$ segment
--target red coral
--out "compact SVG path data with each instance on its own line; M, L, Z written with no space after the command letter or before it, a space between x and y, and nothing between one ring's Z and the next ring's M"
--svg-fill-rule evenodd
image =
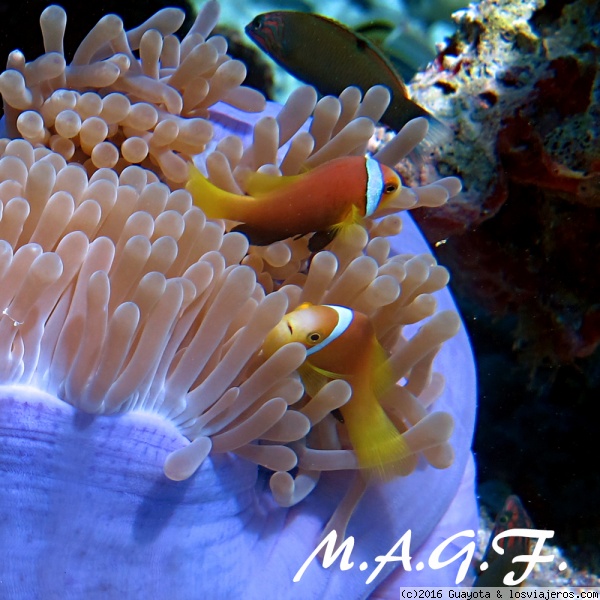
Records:
M583 64L576 58L572 56L563 56L551 61L547 67L554 73L549 77L538 81L536 87L540 94L540 103L558 111L561 118L585 112L590 105L592 90L597 70L596 64L589 63Z
M497 146L497 153L506 175L510 180L523 184L530 184L542 189L564 193L569 196L569 200L588 206L600 206L600 195L598 191L600 184L600 173L587 174L573 170L555 161L545 150L540 136L527 119L520 116L507 120L498 135Z

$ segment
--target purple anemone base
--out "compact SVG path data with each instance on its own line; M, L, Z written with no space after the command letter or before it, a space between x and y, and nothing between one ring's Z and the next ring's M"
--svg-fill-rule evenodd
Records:
M32 599L169 598L176 600L283 597L292 599L395 598L401 585L454 585L460 559L441 569L416 569L443 540L462 531L478 529L471 447L475 408L475 376L470 347L464 330L444 346L436 361L436 368L446 376L446 390L434 408L451 412L457 425L451 441L456 451L456 462L447 470L436 470L424 464L411 476L369 489L351 520L347 535L354 535L353 568L342 572L339 560L325 570L315 559L297 584L291 580L316 547L321 531L347 488L349 473L325 474L315 491L300 504L287 510L276 505L270 495L267 472L234 455L212 455L190 480L173 483L162 474L166 454L188 443L173 425L158 416L141 412L110 416L90 416L34 388L0 386L0 502L1 528L0 597L16 600ZM412 571L407 572L397 563L389 563L370 585L365 580L377 565L375 557L386 554L409 528L411 532ZM405 227L398 239L404 251L426 251L417 228L404 216ZM470 540L462 537L458 545L448 547L442 558L450 558ZM439 295L440 309L453 306L447 291ZM359 567L364 561L369 567L363 572Z

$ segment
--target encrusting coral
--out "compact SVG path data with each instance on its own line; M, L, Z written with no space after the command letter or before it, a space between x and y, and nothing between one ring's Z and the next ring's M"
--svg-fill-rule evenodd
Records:
M442 148L430 165L436 172L461 176L464 191L441 208L413 215L431 244L439 241L438 258L453 272L453 290L478 349L482 401L479 412L479 434L476 445L483 482L501 480L527 502L534 523L551 523L559 543L580 564L597 571L600 521L594 500L600 493L597 476L573 457L595 451L596 429L586 416L595 407L600 379L600 282L597 265L600 242L600 76L597 59L600 51L600 4L583 0L565 1L525 0L521 2L482 0L455 14L457 32L439 50L438 58L410 85L415 97L451 123L456 134L452 147ZM489 445L490 437L509 450L501 456ZM587 490L573 503L573 488ZM566 473L557 489L554 473ZM499 377L507 385L498 388Z
M0 78L8 137L0 142L0 391L3 398L16 398L30 390L59 399L88 414L151 413L171 422L188 441L167 452L163 472L174 481L186 480L229 451L273 472L269 482L275 501L286 508L302 501L313 491L323 471L357 470L356 458L330 412L347 402L352 390L344 381L331 381L309 400L295 372L306 356L299 343L285 346L266 361L259 350L266 335L287 312L302 302L341 303L369 315L399 383L386 397L384 406L413 451L405 476L417 467L419 454L437 469L452 465L452 418L447 412L427 410L443 389L443 378L432 372L433 360L442 343L458 332L459 320L453 311L437 312L433 293L445 287L449 274L428 255L391 255L388 237L400 233L401 221L395 214L354 227L353 234L311 257L305 237L254 249L240 233L227 233L229 223L207 219L183 188L192 159L221 187L242 193L248 173L257 170L293 174L341 155L364 153L374 125L390 98L384 88L373 88L363 96L352 87L338 98L317 99L313 88L300 88L276 115L262 117L254 126L252 143L234 133L214 141L211 120L227 122L223 102L247 112L265 109L263 96L242 85L246 67L227 56L224 38L208 37L218 18L218 3L208 1L188 35L180 42L173 34L184 19L181 10L165 9L136 29L125 33L120 18L109 14L88 34L68 66L61 52L66 15L57 5L47 8L40 18L46 53L29 64L18 50L12 53ZM421 188L404 188L392 210L439 205L461 188L457 179L451 177ZM375 158L392 165L415 147L428 131L423 119L410 122ZM367 483L359 474L329 525L342 531ZM414 335L403 335L403 327L424 323Z

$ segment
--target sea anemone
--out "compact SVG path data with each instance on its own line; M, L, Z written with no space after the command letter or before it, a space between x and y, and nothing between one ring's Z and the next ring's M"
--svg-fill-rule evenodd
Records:
M226 55L226 41L210 34L218 16L218 4L209 1L182 42L172 35L184 19L181 11L167 8L133 31L125 32L118 16L108 15L88 34L68 66L62 53L65 12L53 5L40 18L47 53L29 64L20 52L12 52L0 80L8 137L0 142L0 422L4 559L0 571L0 587L9 598L268 597L363 597L394 568L392 563L369 585L361 569L348 572L312 565L298 584L291 579L329 530L356 536L355 562L386 553L410 528L412 549L473 527L473 471L468 469L474 410L474 377L468 342L459 322L451 309L446 270L436 264L410 222L393 215L355 227L354 233L312 257L303 238L256 249L224 222L206 219L183 188L191 159L219 186L242 192L248 172L260 169L290 174L345 154L364 153L376 120L390 99L381 87L362 95L352 87L338 98L317 99L312 88L301 88L282 108L269 105L254 91L241 86L246 68ZM385 397L385 409L404 432L413 454L402 477L386 483L368 482L330 412L347 401L352 391L344 381L332 381L309 400L295 372L306 356L303 348L291 343L266 360L260 352L264 337L288 310L304 301L346 304L368 314L400 383ZM456 179L448 178L425 188L404 189L394 209L440 204L460 189ZM393 164L425 137L426 123L416 119L375 157ZM454 581L456 566L444 569L444 581ZM415 572L405 572L400 580L407 586ZM262 111L254 124L248 111ZM442 571L429 572L428 584Z

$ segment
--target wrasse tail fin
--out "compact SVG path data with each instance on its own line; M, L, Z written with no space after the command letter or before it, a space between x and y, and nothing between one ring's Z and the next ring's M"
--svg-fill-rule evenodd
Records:
M424 115L428 122L429 126L427 134L422 142L419 143L413 150L410 155L418 165L422 164L427 156L437 147L444 145L452 139L453 133L449 127L437 119L428 112Z

